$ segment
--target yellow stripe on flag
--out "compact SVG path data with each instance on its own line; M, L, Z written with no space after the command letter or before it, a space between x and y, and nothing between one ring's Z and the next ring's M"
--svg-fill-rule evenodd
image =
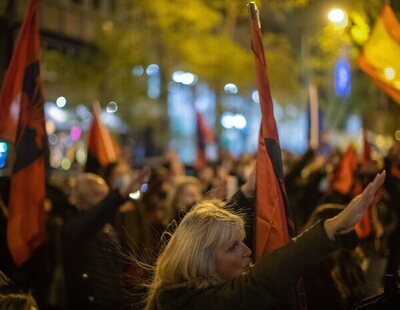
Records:
M400 104L400 32L400 24L390 7L386 5L383 9L376 22L370 38L364 47L362 52L359 57L358 62L359 67L382 89L394 100Z

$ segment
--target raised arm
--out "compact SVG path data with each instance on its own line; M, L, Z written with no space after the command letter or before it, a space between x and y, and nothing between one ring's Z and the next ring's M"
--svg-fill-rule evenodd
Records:
M226 283L212 291L218 298L214 299L214 304L219 305L219 303L224 304L238 305L254 309L263 309L266 307L275 305L284 292L288 290L297 280L335 248L334 236L338 234L343 234L354 228L355 224L360 220L375 194L384 182L385 176L385 172L377 175L374 181L365 189L363 193L352 200L342 212L335 217L326 221L323 223L319 222L299 236L293 239L286 245L261 258L248 273L247 275Z
M386 176L386 172L384 171L378 174L375 178L365 189L362 193L354 198L346 207L343 211L333 218L329 219L325 221L324 226L325 231L330 239L334 238L335 234L343 234L353 229L356 224L360 221L364 213L367 208L372 202L377 191L383 184Z

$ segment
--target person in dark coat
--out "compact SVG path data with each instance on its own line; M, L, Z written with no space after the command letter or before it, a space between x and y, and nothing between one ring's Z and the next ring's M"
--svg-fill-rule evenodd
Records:
M353 309L356 304L366 297L367 286L365 277L361 267L361 263L364 257L360 248L357 246L359 241L356 233L354 230L348 233L336 237L336 241L339 245L338 249L332 252L324 259L319 262L308 274L303 277L307 302L307 310L313 310L324 309L328 310ZM319 220L325 220L339 214L343 209L344 205L326 204L318 207L312 214L306 226L307 229Z
M385 173L377 176L375 180L338 215L323 222L319 222L283 247L262 258L252 267L251 260L251 251L243 242L245 233L243 218L210 202L202 202L195 206L183 219L158 259L155 268L153 280L150 286L146 310L157 309L263 309L277 307L280 297L312 266L335 248L334 240L336 235L348 232L361 218L365 210L384 181Z
M148 176L149 170L145 168L134 180L127 180L121 187L110 192L109 188L104 180L98 176L90 173L83 173L77 177L72 187L70 199L71 203L76 206L78 213L64 225L62 233L63 255L63 261L69 307L71 309L119 309L123 307L122 254L115 232L111 223L119 207L127 201L129 193L137 191Z

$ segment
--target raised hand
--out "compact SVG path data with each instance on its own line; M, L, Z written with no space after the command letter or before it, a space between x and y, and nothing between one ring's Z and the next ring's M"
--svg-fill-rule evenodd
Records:
M144 183L148 182L149 179L151 174L151 167L147 166L141 169L135 177L125 184L120 188L120 193L122 197L127 197L131 193L137 192L141 187Z
M325 221L324 226L326 232L329 238L333 238L335 234L342 234L347 232L353 229L355 224L359 222L367 208L372 202L377 191L383 184L386 176L386 172L384 171L378 174L372 182L366 187L362 193L354 198L344 209L344 210L334 217Z

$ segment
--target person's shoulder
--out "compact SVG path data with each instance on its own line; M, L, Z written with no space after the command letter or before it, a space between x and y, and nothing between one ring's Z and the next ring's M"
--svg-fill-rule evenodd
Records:
M204 309L204 301L201 297L201 291L194 288L186 287L167 287L169 288L164 288L159 291L157 299L161 309L171 310L174 309Z

